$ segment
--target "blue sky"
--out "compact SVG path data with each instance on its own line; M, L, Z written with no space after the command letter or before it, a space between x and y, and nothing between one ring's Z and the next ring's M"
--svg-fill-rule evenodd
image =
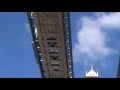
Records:
M90 69L90 65L93 64L95 70L99 72L99 76L103 78L116 78L117 72L118 62L118 58L120 54L120 47L119 49L120 42L119 37L120 39L120 24L119 26L120 20L120 13L106 13L102 12L98 13L94 12L71 12L71 26L72 36L73 52L74 68L74 72L75 78L83 78L85 75L86 69L87 71ZM0 43L0 78L41 78L39 68L35 60L33 49L31 44L32 40L31 35L29 28L28 23L26 12L0 12Z

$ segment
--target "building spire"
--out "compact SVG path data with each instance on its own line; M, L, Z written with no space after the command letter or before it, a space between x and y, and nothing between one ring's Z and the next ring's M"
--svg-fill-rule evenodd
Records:
M91 63L91 70L93 70L93 65Z
M88 78L99 78L98 71L96 73L93 69L93 64L91 64L91 70L87 72L86 70L86 74L85 77Z

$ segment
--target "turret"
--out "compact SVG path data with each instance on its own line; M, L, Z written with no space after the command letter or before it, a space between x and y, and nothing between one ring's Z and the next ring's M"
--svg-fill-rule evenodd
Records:
M86 78L99 78L98 71L96 72L94 71L93 66L92 64L91 67L91 68L89 72L86 71L85 79Z

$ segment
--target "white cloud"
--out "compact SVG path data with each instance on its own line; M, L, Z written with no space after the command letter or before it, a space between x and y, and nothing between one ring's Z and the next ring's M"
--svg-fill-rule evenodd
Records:
M99 22L101 27L110 28L108 29L112 28L110 29L116 28L120 28L120 23L119 25L120 21L120 12L114 12L116 13L112 13L106 14L105 13L100 17L98 17L98 24Z
M25 27L25 31L30 32L30 27L29 23L25 23L24 25Z
M116 50L112 48L107 45L107 42L112 42L111 37L108 37L110 32L113 30L120 30L120 14L119 12L109 13L105 13L101 12L99 13L95 13L94 16L90 17L91 16L83 16L78 20L77 25L78 30L77 35L77 37L78 43L76 43L73 49L73 52L74 62L80 62L84 64L84 65L88 65L92 63L98 63L103 66L106 66L106 58L109 57L109 56L117 53L117 50Z

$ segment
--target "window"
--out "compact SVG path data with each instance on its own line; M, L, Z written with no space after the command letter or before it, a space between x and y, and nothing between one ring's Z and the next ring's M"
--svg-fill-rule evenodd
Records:
M68 26L64 26L64 30L65 34L66 34L70 33L68 31Z
M72 75L72 73L69 73L70 78Z
M42 68L42 72L45 72L45 68L42 66L41 70Z
M73 69L69 68L69 72L73 71L71 70Z
M31 12L31 16L33 16L33 12Z
M46 77L46 73L45 72L43 73L44 77Z
M69 41L69 37L70 36L66 35L66 41Z
M70 54L70 49L67 49L67 54Z
M71 59L70 55L67 55L67 60L71 60Z
M68 19L67 18L63 18L63 25L68 25Z
M34 21L34 17L32 21L33 22L33 26L37 25L36 24L35 19Z
M36 39L38 39L38 35L37 28L35 28L35 32L34 33L36 37Z
M41 63L42 67L44 64L42 60Z
M40 43L38 42L36 42L36 46L39 47L40 47Z
M64 14L64 17L67 17L67 12L62 13Z
M69 60L68 65L68 66L72 64L71 63Z
M66 42L66 47L69 48L70 48L70 46L69 42Z

